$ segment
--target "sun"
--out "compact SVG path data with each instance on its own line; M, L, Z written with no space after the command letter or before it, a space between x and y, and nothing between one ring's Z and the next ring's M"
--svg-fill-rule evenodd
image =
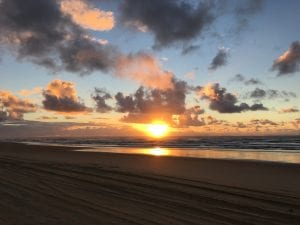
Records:
M168 124L159 122L155 122L157 123L148 124L147 127L147 132L153 137L160 138L166 135L168 132L169 127Z

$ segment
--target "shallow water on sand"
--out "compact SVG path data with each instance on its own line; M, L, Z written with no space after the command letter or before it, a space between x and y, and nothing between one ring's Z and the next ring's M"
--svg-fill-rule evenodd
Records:
M139 138L127 137L108 137L86 138L47 138L20 140L19 141L31 144L56 145L84 147L85 148L75 151L109 152L113 153L136 154L145 154L159 156L193 157L200 158L236 159L294 163L300 163L300 136L269 136L267 137L176 137L160 139Z
M210 149L192 149L164 148L160 147L146 148L130 148L126 147L122 148L110 147L96 147L94 148L89 148L76 150L76 151L97 152L121 153L126 154L142 154L158 156L164 156L185 157L200 158L223 159L251 160L262 161L278 162L295 163L300 163L300 151L271 151L251 150L247 150L243 149L239 150L235 149L236 150L220 149L216 150Z

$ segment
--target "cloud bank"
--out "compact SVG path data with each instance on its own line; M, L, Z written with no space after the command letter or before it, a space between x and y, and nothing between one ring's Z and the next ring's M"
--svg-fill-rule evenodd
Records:
M61 11L59 1L53 0L42 1L38 0L2 0L0 4L0 44L14 53L19 60L27 60L47 68L54 71L63 70L81 74L86 74L98 70L105 72L110 71L114 64L116 52L115 48L107 45L103 45L88 38L86 32L67 15Z
M230 82L237 82L244 83L246 85L260 85L264 84L259 80L254 78L247 79L244 75L240 74L237 74L228 81Z
M209 101L210 102L209 107L212 110L217 111L220 113L239 113L247 111L269 110L266 107L261 104L254 104L250 106L246 103L242 103L238 104L238 100L236 96L230 93L226 93L226 89L221 87L218 83L213 83L215 84L209 84L203 87L197 87L196 90L201 99L205 99Z
M9 120L22 120L25 113L29 113L36 112L37 108L35 104L32 103L28 100L23 100L12 94L11 92L7 91L1 91L0 89L0 121Z

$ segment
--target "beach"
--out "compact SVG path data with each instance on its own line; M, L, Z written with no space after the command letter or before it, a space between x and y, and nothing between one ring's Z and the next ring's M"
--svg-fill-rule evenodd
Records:
M300 164L294 164L257 161L209 159L143 155L73 151L78 148L50 146L29 145L13 143L0 142L0 225L66 224L70 225L117 224L226 224L230 225L239 224L276 224L280 225L299 224L300 218Z

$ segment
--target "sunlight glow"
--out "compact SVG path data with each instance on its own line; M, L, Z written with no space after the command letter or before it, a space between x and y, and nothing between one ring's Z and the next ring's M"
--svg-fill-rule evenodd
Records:
M166 135L168 131L168 127L169 128L167 124L163 123L155 123L151 124L148 124L147 127L147 132L153 137L160 138Z
M152 148L148 150L147 154L153 155L156 156L160 156L169 155L169 151L167 149L163 149L159 147L155 147L157 148Z

